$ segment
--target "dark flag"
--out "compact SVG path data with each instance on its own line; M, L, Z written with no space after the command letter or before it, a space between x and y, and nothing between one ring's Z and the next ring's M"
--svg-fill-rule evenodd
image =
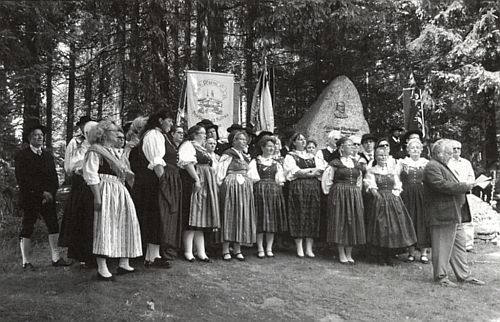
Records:
M407 131L417 130L421 131L424 137L426 136L424 122L424 118L422 100L422 93L420 89L416 87L409 88L403 88L403 99L404 121L404 126ZM413 73L410 77L410 86L415 84L414 78L413 80Z

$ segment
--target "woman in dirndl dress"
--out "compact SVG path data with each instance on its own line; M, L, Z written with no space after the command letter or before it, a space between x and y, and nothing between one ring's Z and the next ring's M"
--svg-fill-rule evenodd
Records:
M428 251L431 245L430 240L430 232L429 227L425 224L424 208L423 185L422 181L424 168L429 161L421 156L423 145L419 139L412 139L408 141L406 148L409 156L404 159L397 160L396 172L400 175L403 190L401 194L401 197L413 221L417 237L417 245L420 249L421 254L420 261L424 264L429 264L429 260L427 256ZM410 245L408 257L405 262L413 262L415 259L415 247Z
M179 153L179 162L178 164L181 169L181 176L183 183L182 211L183 219L183 234L184 256L185 260L193 262L195 258L193 254L193 242L197 253L196 258L203 262L207 263L211 262L206 253L205 248L204 231L211 231L220 227L218 190L215 171L212 165L212 160L204 146L206 139L206 131L204 127L199 125L195 125L188 130L187 140L180 146Z
M83 177L83 163L85 155L90 144L87 139L91 129L99 123L93 121L87 121L84 126L84 131L85 137L74 139L77 144L75 148L68 152L65 158L65 169L68 175L71 175L71 188L61 223L61 228L58 242L60 247L67 247L68 257L79 261L82 268L89 268L97 266L92 252L93 246L93 232L94 210L93 201L94 197L90 188L86 183ZM83 141L77 141L77 139L83 139Z
M376 165L368 169L364 181L367 191L371 193L373 197L370 206L370 214L371 218L368 229L367 236L368 241L373 245L379 247L383 263L390 265L394 265L391 258L393 250L410 246L416 243L417 239L412 220L400 196L402 188L401 182L395 167L389 167L387 161L389 156L388 151L384 148L378 148L375 152Z
M228 138L231 147L225 151L221 157L217 173L217 181L220 186L220 204L222 255L224 260L229 261L232 257L229 250L230 243L233 242L233 255L236 259L241 261L246 260L241 252L241 244L247 245L251 245L256 242L256 223L252 180L247 175L249 167L250 158L245 152L247 148L248 136L245 131L237 130L231 133Z
M297 132L290 138L291 146L291 151L285 156L284 163L284 170L286 179L290 182L287 200L289 230L291 237L295 239L298 257L304 257L303 242L304 237L306 241L306 248L305 255L310 258L315 257L313 250L313 240L319 236L321 205L320 199L321 193L321 185L319 180L324 170L318 166L323 163L312 154L308 153L305 149L307 142L304 135Z
M217 145L217 143L216 139L212 138L207 138L206 143L206 149L208 154L212 160L212 167L215 169L217 169L219 163L220 157L221 156L215 153Z
M132 194L137 210L144 246L146 248L145 263L146 268L171 268L170 259L175 258L177 249L181 247L181 239L182 229L180 208L181 202L182 184L177 164L178 160L177 148L170 133L175 116L170 110L161 109L150 116L141 134L141 142L130 152L130 162L135 175L135 180L132 190ZM163 250L160 254L160 245Z
M323 174L322 183L323 191L328 194L327 211L327 242L337 244L340 263L346 265L354 265L355 261L352 257L352 250L353 246L362 245L366 243L363 199L361 190L362 184L362 166L355 160L352 157L355 151L353 148L353 142L350 138L343 137L338 140L336 144L340 155L340 159L334 159L328 166Z
M117 143L117 133L122 130L110 120L102 120L90 131L89 140L91 144L86 153L83 168L83 176L86 182L90 187L94 196L93 253L97 256L96 260L98 267L98 279L106 281L113 280L114 276L110 273L105 258L120 258L117 271L117 275L135 272L129 264L129 258L134 258L142 255L140 229L134 204L130 195L123 181L133 179L133 174L124 162L119 159L114 148Z
M276 148L277 139L273 136L265 135L259 140L258 145L262 151L262 155L258 156L250 162L248 175L254 183L254 197L257 219L257 257L261 259L265 257L274 257L272 249L275 233L283 232L288 230L288 224L286 216L286 205L282 190L285 179L283 169L280 163L274 159L274 155ZM263 248L264 234L266 238L266 249L265 253Z

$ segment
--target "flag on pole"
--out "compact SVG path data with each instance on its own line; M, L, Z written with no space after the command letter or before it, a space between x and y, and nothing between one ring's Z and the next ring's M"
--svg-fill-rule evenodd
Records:
M186 84L185 82L181 90L181 96L179 102L177 115L175 125L180 126L186 123L187 123L187 118L186 120L187 112L187 100L186 93L187 95L186 88Z
M272 81L268 70L267 63L265 62L253 95L252 104L250 110L248 123L252 124L255 131L267 131L274 132L274 123L273 100L271 89L272 85Z
M415 87L410 88L403 88L403 106L405 122L404 121L404 126L407 131L417 130L421 131L425 138L425 132L423 108L421 96L421 90Z
M404 122L404 126L407 131L418 130L422 132L423 139L426 135L426 130L424 116L423 103L422 96L422 92L417 86L412 72L409 77L408 85L411 87L407 88L403 88L403 100Z

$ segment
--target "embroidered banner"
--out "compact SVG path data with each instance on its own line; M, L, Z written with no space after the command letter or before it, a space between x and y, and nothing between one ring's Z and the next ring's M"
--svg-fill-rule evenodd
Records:
M223 138L227 136L227 129L233 124L234 106L234 74L193 71L186 71L187 81L187 88L186 92L187 100L187 118L188 128L205 119L211 120L215 124L219 126L219 137Z

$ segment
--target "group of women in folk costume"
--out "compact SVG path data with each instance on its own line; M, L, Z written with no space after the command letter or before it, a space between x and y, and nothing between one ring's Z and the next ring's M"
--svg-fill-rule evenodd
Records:
M287 233L295 240L296 256L314 258L314 240L320 238L321 212L326 212L326 243L337 245L340 263L348 265L356 263L352 255L353 247L369 243L380 248L384 260L389 263L390 249L415 246L418 237L419 245L424 251L421 260L426 261L427 233L423 221L420 180L425 159L420 158L421 143L410 141L408 145L409 157L396 163L388 154L388 141L383 139L376 143L374 164L358 162L356 145L349 137L336 140L337 157L327 164L314 154L314 148L307 149L308 142L303 134L296 132L288 139L289 150L283 158L278 157L279 141L274 135L261 135L257 143L260 154L253 159L247 154L250 139L246 130L236 129L229 135L228 148L216 154L219 143L213 134L215 126L210 122L201 122L189 129L185 139L183 127L173 125L174 116L170 111L162 109L135 123L133 143L125 145L126 154L116 152L124 146L117 138L118 133L124 134L121 128L111 121L101 121L89 132L88 141L81 153L81 174L80 187L74 186L74 193L88 189L87 200L92 198L94 220L92 230L92 253L97 259L99 278L106 281L114 277L106 265L106 257L120 257L117 274L126 274L134 271L127 259L144 255L144 263L147 268L169 268L179 249L183 249L182 257L187 261L212 262L205 249L205 243L222 243L222 259L246 260L240 248L257 243L257 258L274 257L273 248L275 234ZM322 208L321 193L328 195L326 209ZM83 261L90 261L88 256L73 256Z

